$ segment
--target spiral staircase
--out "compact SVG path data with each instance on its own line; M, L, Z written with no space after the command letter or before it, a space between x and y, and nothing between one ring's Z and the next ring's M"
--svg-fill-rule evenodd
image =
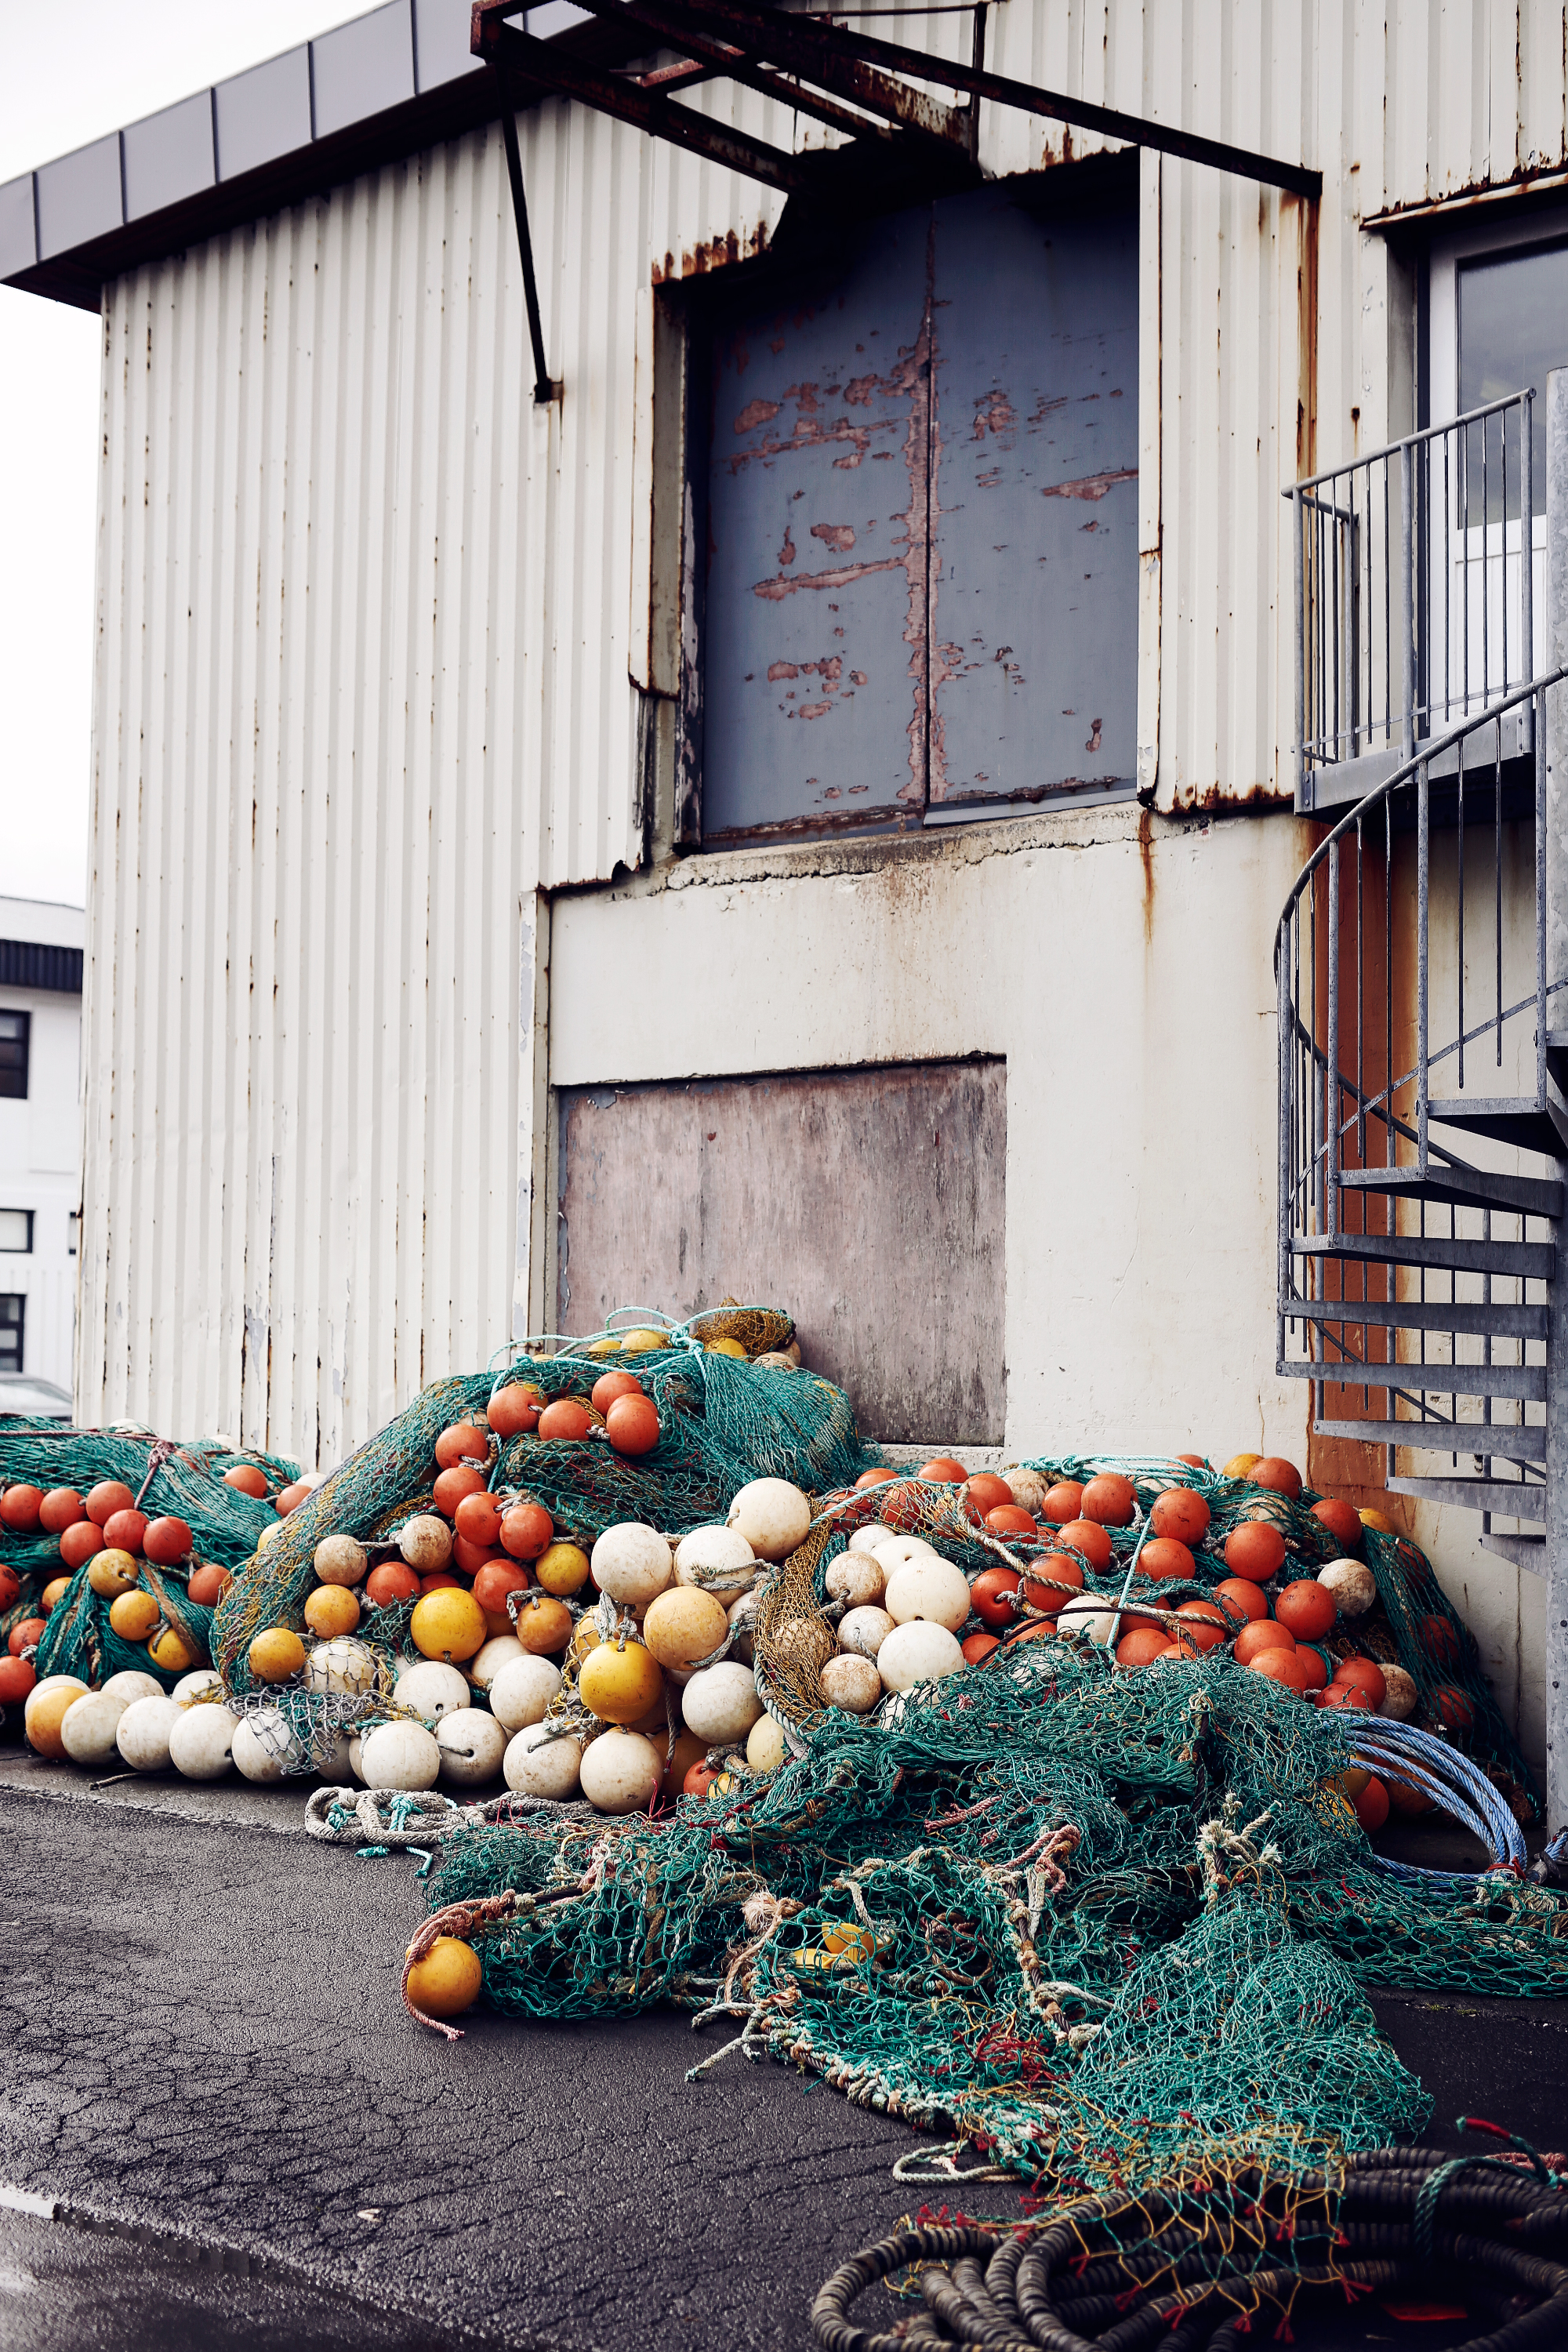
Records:
M1553 1830L1568 1820L1568 1287L1556 1283L1568 1143L1568 380L1552 375L1543 400L1528 391L1293 488L1297 596L1298 809L1326 825L1278 925L1279 1115L1278 1369L1310 1382L1313 1431L1385 1448L1388 1490L1479 1513L1483 1546L1546 1580L1548 1813Z

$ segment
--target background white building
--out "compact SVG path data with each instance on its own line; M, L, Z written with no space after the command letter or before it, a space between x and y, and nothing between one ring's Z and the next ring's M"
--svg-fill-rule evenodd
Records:
M773 82L692 79L680 102L710 142L700 155L612 117L673 88L657 36L553 1L526 20L600 92L585 104L543 62L512 85L552 396L538 400L495 83L469 55L464 0L397 1L0 188L0 278L100 313L104 352L93 825L87 923L85 1234L77 1407L334 1461L438 1372L479 1365L518 1331L588 1328L616 1301L683 1309L758 1291L795 1309L809 1358L861 1396L871 1433L1038 1449L1279 1449L1357 1500L1384 1494L1382 1451L1311 1430L1309 1388L1275 1373L1276 919L1317 832L1295 808L1293 480L1457 412L1466 377L1458 277L1568 240L1568 13L1558 0L1374 0L1353 8L1022 0L877 29L1059 96L1077 121L984 100L899 197L824 173L844 136ZM1537 1756L1543 1740L1543 1580L1481 1548L1468 1513L1393 1496L1478 1631L1501 1702ZM1100 435L1049 476L1053 368ZM1547 310L1521 277L1510 367L1568 361L1522 331ZM1186 133L1253 152L1222 169L1176 150ZM1135 145L1084 124L1091 106L1142 120ZM747 142L764 175L724 165L717 136ZM1017 322L1044 320L1050 349L1013 349ZM963 531L999 485L997 529Z
M68 1403L72 1384L80 1192L80 1060L83 913L74 908L0 897L0 1375L19 1374L55 1384Z

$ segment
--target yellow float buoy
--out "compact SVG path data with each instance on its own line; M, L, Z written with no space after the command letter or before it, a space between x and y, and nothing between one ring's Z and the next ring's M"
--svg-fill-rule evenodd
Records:
M271 1627L258 1633L249 1646L247 1661L251 1674L259 1681L271 1685L283 1683L300 1671L305 1662L304 1646L298 1634L287 1627Z
M444 1587L423 1596L414 1608L408 1631L415 1645L426 1658L459 1662L475 1656L489 1636L483 1610L470 1592L457 1587Z
M615 1643L601 1643L584 1661L579 1674L578 1693L583 1705L602 1721L626 1727L645 1717L662 1696L663 1676L659 1665L643 1644L628 1641L623 1647Z
M158 1622L161 1613L159 1605L151 1593L139 1589L122 1592L110 1603L110 1622L113 1632L128 1642L145 1642Z
M473 1946L459 1938L444 1936L437 1937L428 1952L409 1969L406 1981L407 1995L416 2008L430 2017L445 2019L462 2013L473 2005L482 1984L482 1967Z

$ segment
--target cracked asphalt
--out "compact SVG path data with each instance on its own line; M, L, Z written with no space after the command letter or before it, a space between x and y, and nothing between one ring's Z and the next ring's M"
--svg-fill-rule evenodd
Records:
M0 1758L0 1832L4 1841L0 2182L61 2207L61 2221L0 2210L0 2339L18 2352L165 2343L330 2351L470 2343L581 2352L734 2352L807 2346L809 2298L830 2267L936 2193L890 2178L912 2135L781 2067L731 2060L695 2086L684 2071L725 2029L696 2038L682 2013L543 2028L473 2011L465 2041L449 2046L408 2021L397 1996L402 1952L426 1906L412 1861L363 1861L304 1837L302 1794L140 1781L91 1793L79 1774L30 1765L8 1746ZM1392 1992L1373 1997L1384 2028L1436 2095L1438 2140L1461 2109L1492 2116L1551 2148L1568 2137L1568 2006ZM962 2196L969 2210L1016 2210L1015 2192L991 2184ZM1378 2341L1361 2325L1302 2343Z

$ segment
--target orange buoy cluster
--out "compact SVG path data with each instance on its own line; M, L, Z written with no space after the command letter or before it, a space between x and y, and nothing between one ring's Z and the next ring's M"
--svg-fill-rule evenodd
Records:
M38 1614L20 1620L11 1630L0 1668L0 1704L27 1701L37 1679L31 1655L46 1632L47 1620L82 1568L94 1592L110 1601L110 1626L123 1643L146 1650L150 1665L181 1675L201 1662L184 1635L166 1622L160 1601L142 1580L142 1562L180 1571L194 1600L210 1604L199 1583L204 1575L218 1575L193 1559L193 1530L184 1519L172 1514L150 1517L140 1509L129 1486L110 1479L94 1486L85 1496L70 1486L47 1490L18 1481L0 1493L0 1525L20 1534L56 1538L62 1571L43 1588ZM16 1601L21 1587L13 1570L0 1562L0 1610Z

